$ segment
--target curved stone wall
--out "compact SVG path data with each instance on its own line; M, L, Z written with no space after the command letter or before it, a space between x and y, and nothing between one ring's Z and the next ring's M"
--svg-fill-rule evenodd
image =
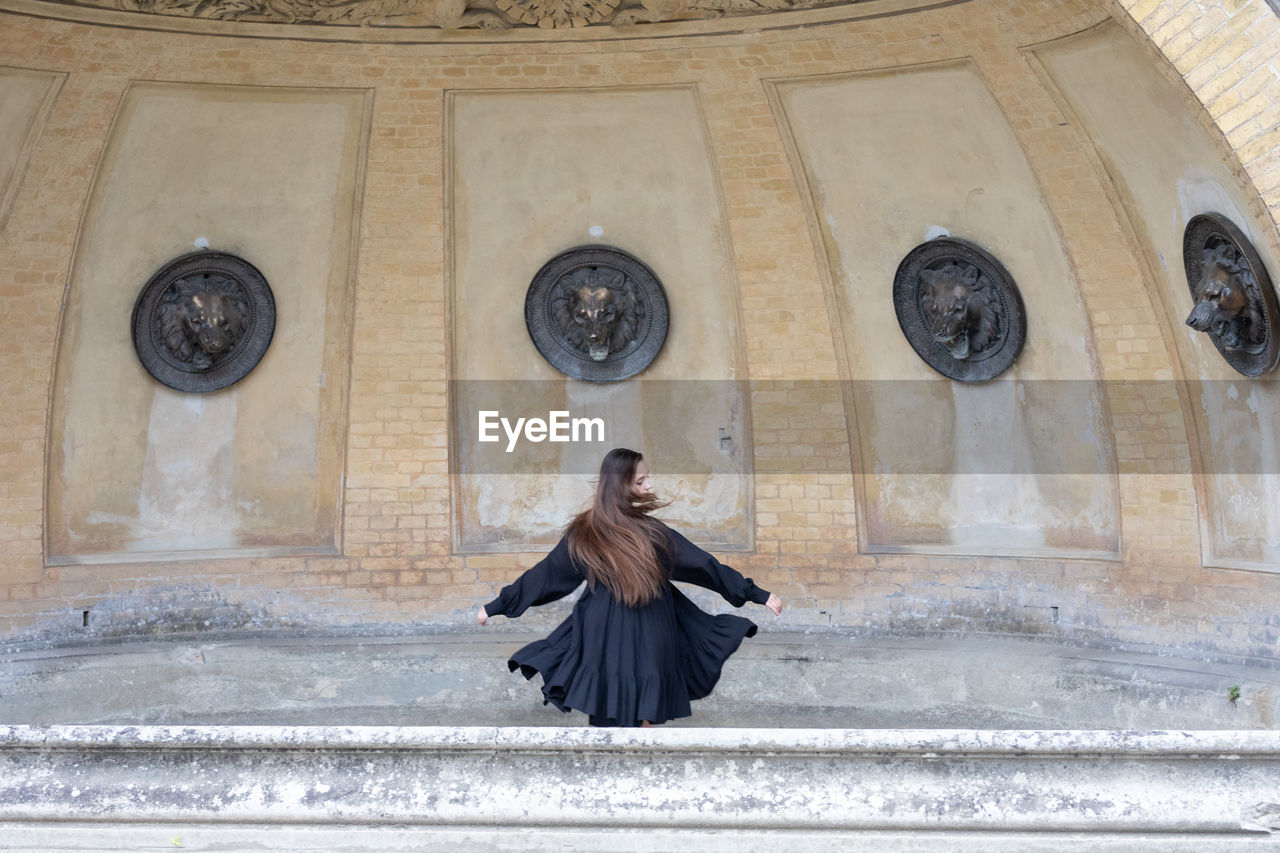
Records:
M1280 194L1277 147L1280 140L1277 112L1280 107L1273 83L1280 68L1280 18L1266 0L1188 5L1170 0L1116 0L1115 4L1126 11L1129 25L1144 33L1200 101L1213 124L1221 133L1276 222L1280 208Z
M1220 424L1178 380L1222 381L1223 400L1267 397L1275 379L1234 380L1179 320L1191 307L1151 220L1176 231L1198 208L1161 209L1150 167L1088 109L1099 90L1118 101L1097 115L1152 107L1194 136L1185 147L1274 273L1278 254L1261 136L1233 137L1205 81L1186 77L1228 135L1224 142L1176 75L1119 26L1133 21L1105 2L874 3L769 16L557 34L456 32L400 44L385 31L203 21L134 27L138 14L5 0L0 99L25 130L2 138L9 216L0 235L4 406L0 414L0 625L9 639L320 625L398 630L455 623L540 554L545 541L586 495L585 477L605 443L583 446L548 468L507 469L512 484L481 493L465 483L457 379L550 383L569 408L586 393L546 366L519 324L526 287L554 251L600 241L646 256L673 304L669 342L640 382L650 397L597 405L632 429L625 441L656 446L689 411L658 486L677 499L667 516L789 602L783 625L881 630L1009 632L1275 657L1276 534L1265 507L1269 486L1223 492L1206 438ZM273 351L243 383L207 398L164 398L129 353L128 307L150 272L200 239L256 257L285 298ZM971 240L1002 259L1027 302L1028 344L1009 373L982 387L938 379L913 353L889 314L893 272L907 250L942 232ZM1100 86L1070 64L1091 49L1100 68L1139 68L1133 87ZM1243 428L1263 474L1279 474L1266 418ZM162 93L171 121L140 122L139 96ZM1154 6L1128 9L1162 43ZM566 119L598 114L599 131Z

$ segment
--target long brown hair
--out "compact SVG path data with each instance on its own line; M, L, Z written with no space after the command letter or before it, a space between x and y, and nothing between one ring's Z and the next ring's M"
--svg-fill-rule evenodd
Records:
M586 569L588 582L593 588L599 582L624 604L634 606L649 602L662 594L665 572L660 561L660 554L669 555L670 545L660 523L648 516L650 512L667 505L652 494L639 494L632 489L637 467L643 456L638 452L623 448L610 450L602 462L592 505L572 519L565 530L571 557Z

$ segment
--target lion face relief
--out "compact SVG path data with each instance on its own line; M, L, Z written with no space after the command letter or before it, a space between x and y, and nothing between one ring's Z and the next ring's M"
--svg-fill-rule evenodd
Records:
M1241 263L1237 251L1227 243L1211 248L1205 249L1201 259L1201 276L1195 288L1195 306L1185 321L1187 325L1216 339L1228 351L1243 350L1250 353L1260 352L1265 345L1266 330L1257 302L1249 292L1257 287L1251 269Z
M944 346L955 360L965 360L982 353L998 339L1000 332L1000 318L995 299L975 266L949 263L937 269L925 269L920 272L920 303L931 336L938 343Z
M611 354L625 348L634 337L642 312L632 285L622 272L603 268L590 268L567 275L558 284L557 293L553 300L553 314L559 331L572 346L586 353L594 361L603 361Z
M248 307L236 282L228 278L208 274L176 280L166 294L159 314L165 347L174 357L204 370L219 356L233 349L245 332L249 314Z

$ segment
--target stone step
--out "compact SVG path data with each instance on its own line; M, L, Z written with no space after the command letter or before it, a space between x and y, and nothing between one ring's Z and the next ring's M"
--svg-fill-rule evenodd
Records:
M1278 845L1271 835L1132 833L1110 836L1098 833L941 831L930 832L745 830L575 829L537 827L508 828L368 827L305 827L273 825L232 826L211 824L147 825L89 824L31 828L12 824L0 824L6 842L1 849L15 853L107 853L111 851L207 851L211 853L425 853L468 850L489 853L552 851L559 853L771 853L790 850L798 853L986 853L1062 853L1071 849L1085 853L1196 853L1274 851Z
M0 726L0 846L5 849L416 850L471 846L481 849L748 851L753 850L1059 850L1067 842L1086 850L1205 850L1280 845L1280 731L1099 731L734 729L678 728L638 730L549 727L503 727Z

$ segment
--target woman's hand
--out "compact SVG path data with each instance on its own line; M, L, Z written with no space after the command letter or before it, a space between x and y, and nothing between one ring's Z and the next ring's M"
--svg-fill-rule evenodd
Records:
M481 605L476 614L476 620L480 626L486 626L488 617L485 608Z
M782 600L775 594L771 593L768 600L764 605L776 615L780 614L782 610Z

